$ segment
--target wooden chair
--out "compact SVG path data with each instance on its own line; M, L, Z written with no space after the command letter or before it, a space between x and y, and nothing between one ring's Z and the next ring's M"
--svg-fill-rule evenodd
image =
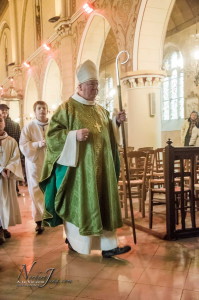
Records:
M199 151L199 147L172 147L172 141L168 140L166 150L166 193L166 209L167 213L166 217L167 239L171 240L177 238L197 236L199 235L199 227L197 223L198 215L196 207L196 203L194 187L195 177L197 166L197 158ZM179 187L180 191L179 195L178 202L176 202L175 183L175 178L180 178L180 182ZM180 161L180 170L176 172L174 167L175 161ZM177 228L176 225L176 211L178 212L180 221ZM189 182L188 193L187 188L186 183L189 176ZM188 171L186 168L186 164L190 165Z
M127 147L127 152L129 152L134 151L134 147L130 146Z
M141 147L143 148L138 148L137 152L138 151L143 151L144 152L149 150L153 150L153 147Z
M155 148L154 155L154 159L153 172L153 176L157 175L158 178L158 176L162 177L164 176L163 172L164 170L163 166L164 162L163 163L165 149L163 148L157 148L156 150Z
M128 218L128 212L127 195L126 177L126 170L124 160L124 156L123 151L120 151L120 174L118 184L118 191L121 204L121 207L124 208L124 217L127 218Z
M194 173L194 185L195 195L195 199L197 210L198 212L199 210L199 156L196 156L196 159Z
M148 154L144 152L138 151L132 151L127 154L128 158L128 162L130 177L131 192L131 196L135 198L135 197L138 198L139 204L139 211L141 211L142 215L142 217L145 217L145 212L146 190L146 174L147 170ZM118 183L119 187L119 193L121 197L124 204L125 216L128 215L128 211L126 198L128 198L128 193L126 175L126 171L124 165L124 159L123 155L120 155L121 167L121 178Z
M166 207L166 192L165 163L165 153L163 150L163 154L161 166L161 171L163 172L154 172L151 177L149 181L149 228L151 229L153 224L153 220L154 208L156 206L165 205L165 209ZM181 174L180 172L182 167L180 162L177 159L174 164L174 171L176 175L174 180L174 184L175 206L176 224L178 224L178 212L180 208L180 200L182 195L181 184ZM190 193L189 181L188 181L187 185L185 180L187 180L190 178L184 177L183 179L185 182L184 190L183 195L184 193L185 204L187 209L189 208L188 203L189 203ZM156 167L155 170L157 170Z
M165 186L165 182L164 163L165 157L163 148L159 148L154 151L154 159L153 163L152 172L149 181L149 189L148 187L149 193L149 226L150 230L152 228L154 211L153 209L155 206L166 205L166 199L165 192L166 194ZM161 152L161 157L160 155Z
M147 165L146 178L146 191L148 191L149 187L149 181L153 176L154 159L154 155L155 151L153 150L146 150L148 151L143 151L146 152L148 155Z
M134 147L130 146L128 146L126 150L127 150L127 153L131 151L134 151ZM124 153L124 151L123 147L119 147L119 153Z

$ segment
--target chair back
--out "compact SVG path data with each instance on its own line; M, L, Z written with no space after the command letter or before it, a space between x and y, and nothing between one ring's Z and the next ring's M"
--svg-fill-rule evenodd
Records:
M132 180L141 179L145 181L146 177L148 161L149 154L145 152L141 151L131 151L127 154L130 177Z
M144 152L149 150L153 150L153 147L141 147L143 148L138 148L138 151L143 151Z
M166 178L165 176L166 186L166 195L167 217L167 238L171 240L171 239L183 237L190 237L194 236L199 235L199 224L197 224L197 208L196 204L197 200L195 196L194 183L196 175L195 175L197 167L197 159L199 151L199 147L178 147L176 148L172 146L170 141L168 141L168 146L164 149L166 149L166 159L165 170ZM175 213L176 205L176 187L175 180L180 178L180 183L178 188L180 189L180 195L179 206L178 210L180 213L180 223L181 227L176 228L176 217ZM189 178L189 193L188 198L185 192L187 188L186 186L187 178ZM179 161L180 168L178 172L175 168L175 161Z
M157 148L156 150L155 148L154 155L154 162L153 171L157 173L163 173L164 171L164 156L165 148Z

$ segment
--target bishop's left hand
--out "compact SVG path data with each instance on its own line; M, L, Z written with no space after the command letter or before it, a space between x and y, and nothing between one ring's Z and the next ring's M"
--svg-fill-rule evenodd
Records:
M117 123L121 124L122 123L125 121L126 121L127 117L126 119L126 113L124 109L123 111L121 111L117 114L116 119Z

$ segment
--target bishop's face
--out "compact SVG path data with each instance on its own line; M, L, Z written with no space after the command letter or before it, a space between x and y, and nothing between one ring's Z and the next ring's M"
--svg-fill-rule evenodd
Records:
M78 94L85 99L89 101L94 101L96 96L97 96L98 92L98 81L96 80L90 80L84 83L81 83L79 86Z

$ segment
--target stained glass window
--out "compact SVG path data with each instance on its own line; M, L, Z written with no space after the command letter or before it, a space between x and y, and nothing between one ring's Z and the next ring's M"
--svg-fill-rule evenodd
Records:
M183 60L182 56L180 52L175 51L166 58L164 62L164 68L167 72L168 76L164 79L162 87L162 118L164 121L169 120L174 120L184 118L184 81L183 64Z

